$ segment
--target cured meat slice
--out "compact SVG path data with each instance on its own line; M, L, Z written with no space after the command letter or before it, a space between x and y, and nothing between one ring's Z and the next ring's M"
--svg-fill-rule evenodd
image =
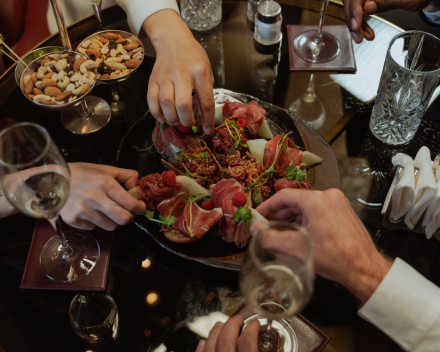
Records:
M187 199L189 192L185 191L179 193L173 198L165 200L158 205L158 210L161 215L165 217L172 215L177 219L171 227L191 237L202 238L209 230L213 226L223 217L223 212L219 207L208 211L200 208L195 202L189 202Z
M275 191L277 192L285 188L292 188L297 189L301 188L306 189L314 189L308 180L304 180L299 183L301 184L298 184L297 180L289 180L286 178L281 178L276 181L274 185Z
M165 158L173 158L177 152L182 151L186 151L189 146L193 146L197 145L197 139L190 135L182 134L178 132L176 128L167 124L162 124L157 123L152 135L153 144L159 154L160 154ZM159 126L163 126L162 128Z
M285 145L287 150L284 150L281 145L281 142L284 136L283 134L274 137L274 138L267 142L264 150L263 161L263 166L267 168L271 167L274 161L277 152L279 149L279 153L276 161L274 165L275 175L279 177L285 176L287 167L292 165L295 166L301 166L301 157L302 151L296 148L295 144L289 137L285 138Z
M266 112L263 108L259 106L257 102L253 101L250 103L246 104L235 102L230 102L227 99L222 110L224 118L232 117L239 118L245 118L248 124L247 127L251 134L258 134L258 129L262 126L264 116Z
M143 177L138 180L138 186L140 187L139 194L142 200L145 201L147 209L151 210L155 210L158 204L163 200L168 199L172 197L182 189L182 185L179 183L172 187L165 186L162 181L161 175L157 173L153 173Z
M233 205L232 202L233 195L237 192L244 192L244 187L239 182L234 179L227 179L218 182L212 189L211 191L214 207L220 207L223 211L223 217L219 223L219 230L223 239L227 242L235 242L240 247L245 246L249 240L250 235L244 226L243 221L235 222L234 215L238 208ZM251 208L251 202L247 207Z

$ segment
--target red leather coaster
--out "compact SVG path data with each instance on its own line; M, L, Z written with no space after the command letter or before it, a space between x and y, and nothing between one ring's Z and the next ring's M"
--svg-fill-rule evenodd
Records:
M49 239L55 235L55 231L47 220L37 220L36 222L27 260L20 287L24 289L40 289L63 290L100 291L105 291L107 282L108 270L113 237L111 232L108 232L99 228L88 232L92 234L99 244L100 248L100 257L93 271L87 276L81 280L71 283L62 283L56 282L48 278L43 271L40 264L40 255L45 244ZM63 223L62 226L63 230L74 229Z
M320 352L325 347L329 340L329 337L313 324L301 315L298 314L293 317L287 320L295 331L298 341L298 352ZM232 316L239 314L246 318L256 313L252 308L245 304L242 304Z
M317 25L287 25L287 30L289 51L290 71L316 71L331 72L354 73L356 72L356 64L354 55L351 35L346 25L332 25L324 26L323 30L334 36L338 41L340 45L340 52L333 60L323 63L312 63L304 60L298 57L294 49L294 40L302 33L308 31L317 29Z

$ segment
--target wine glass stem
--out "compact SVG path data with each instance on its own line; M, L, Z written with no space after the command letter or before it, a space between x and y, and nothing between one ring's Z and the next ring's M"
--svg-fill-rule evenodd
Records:
M330 0L324 0L322 1L321 2L321 8L320 17L317 34L315 40L317 42L321 41L322 39L322 29L327 8L329 1Z
M47 220L51 223L51 224L55 230L60 239L62 248L63 255L63 259L65 259L69 257L72 253L72 249L70 245L68 243L62 230L61 223L60 225L59 214L55 217Z
M93 3L91 4L95 15L96 20L97 20L99 32L103 30L102 19L101 10L101 6L102 2L98 2L100 3Z
M116 83L112 83L114 84L111 84L111 90L112 100L112 104L119 104L120 97L119 96L117 88L117 84Z
M82 118L86 119L92 116L94 112L94 108L92 107L87 105L86 99L82 99L84 100L81 100L80 106L78 109L78 113Z
M70 40L65 23L61 9L59 5L58 0L50 0L52 7L56 20L60 35L62 43L63 46L65 50L72 51L72 48Z
M272 337L271 339L272 325L273 319L269 319L268 317L267 322L266 329L261 338L261 343L262 351L271 351L273 346L272 345Z
M308 86L305 93L304 92L303 100L309 103L313 102L315 99L314 85L315 77L313 73L312 72Z

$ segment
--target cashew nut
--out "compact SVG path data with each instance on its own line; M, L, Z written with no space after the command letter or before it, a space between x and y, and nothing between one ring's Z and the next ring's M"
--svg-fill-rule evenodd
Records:
M137 53L143 50L142 47L139 47L133 50L132 51L133 53Z
M77 98L77 96L71 96L68 101L69 103L75 101Z
M121 71L127 68L123 63L114 63L112 68L115 70L121 70Z
M78 52L85 55L86 49L82 47L78 47L77 50Z
M104 56L105 55L109 53L109 48L107 43L106 45L101 48L101 52Z
M60 80L62 79L67 75L65 71L63 70L61 71L57 74L57 79Z
M58 74L57 73L53 73L50 77L50 79L54 80L56 83L58 80Z
M51 54L49 55L48 55L51 59L56 60L56 61L60 59L60 54Z
M92 42L93 45L97 46L97 48L101 48L103 47L103 43L102 43L98 40L97 39L93 39Z
M81 44L82 49L83 48L88 48L91 43L91 40L87 40L85 41Z
M41 80L47 72L47 67L43 66L39 66L41 67L39 68L37 74L37 78Z
M51 97L47 95L41 94L37 94L39 95L35 95L33 99L35 103L36 101L37 103L41 100L46 100L50 101L51 99Z
M123 49L122 48L121 53L122 55L126 55L127 54L127 50Z
M100 58L96 58L95 63L95 68L96 68L104 61Z
M66 91L71 91L75 89L75 84L71 83L66 87Z
M130 60L130 56L128 55L121 55L121 57L120 58L126 61L129 60Z
M95 83L96 74L92 72L88 72L83 75L83 82L89 85L89 86L93 86Z
M71 93L77 96L80 95L87 93L90 88L89 85L85 84L84 84L78 88L74 89Z
M108 58L106 61L107 64L112 65L114 63L121 63L122 61L122 57L110 57L112 58Z
M142 59L143 57L143 53L139 52L140 53L136 53L133 57L133 59Z
M70 55L67 53L63 54L61 54L60 57L60 59L65 59Z
M66 59L62 59L55 63L55 67L58 72L66 69L67 67L67 61Z
M111 57L115 57L116 55L116 50L115 49L111 49L110 51L110 55Z
M121 53L122 50L124 50L122 44L117 44L116 53L116 55Z
M95 67L95 61L91 60L87 60L80 65L80 69L81 73L85 73L90 69L96 68Z
M70 81L69 77L65 76L62 78L63 79L59 81L57 85L59 88L63 90L67 88L70 83Z
M70 79L71 82L75 82L79 81L82 76L80 73L75 73Z
M39 88L37 89L42 89L42 82L41 81L37 81L35 84L35 87Z
M30 75L26 75L25 77L24 75L23 81L23 85L26 86L26 85L31 78L31 77Z

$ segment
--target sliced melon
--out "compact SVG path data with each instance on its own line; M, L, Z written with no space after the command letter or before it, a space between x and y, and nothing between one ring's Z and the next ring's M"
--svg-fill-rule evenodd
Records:
M255 139L253 140L248 140L247 143L248 146L251 154L255 159L261 163L263 163L264 150L267 142L265 139Z
M265 224L269 224L269 220L268 220L259 213L254 209L252 208L251 210L252 218L250 226L252 226L255 224L260 222Z
M312 153L307 151L303 151L301 157L301 161L302 163L308 165L306 166L311 166L315 164L320 163L323 159L320 157Z
M189 191L191 195L202 195L209 196L210 192L205 188L201 186L193 179L187 176L183 175L180 175L176 176L176 181L182 184L184 188L185 189Z
M223 105L220 105L215 107L215 125L218 126L222 124L224 120L224 119L222 111Z
M265 118L263 118L263 122L259 129L258 130L258 135L261 137L269 140L273 138L274 137L267 123Z

